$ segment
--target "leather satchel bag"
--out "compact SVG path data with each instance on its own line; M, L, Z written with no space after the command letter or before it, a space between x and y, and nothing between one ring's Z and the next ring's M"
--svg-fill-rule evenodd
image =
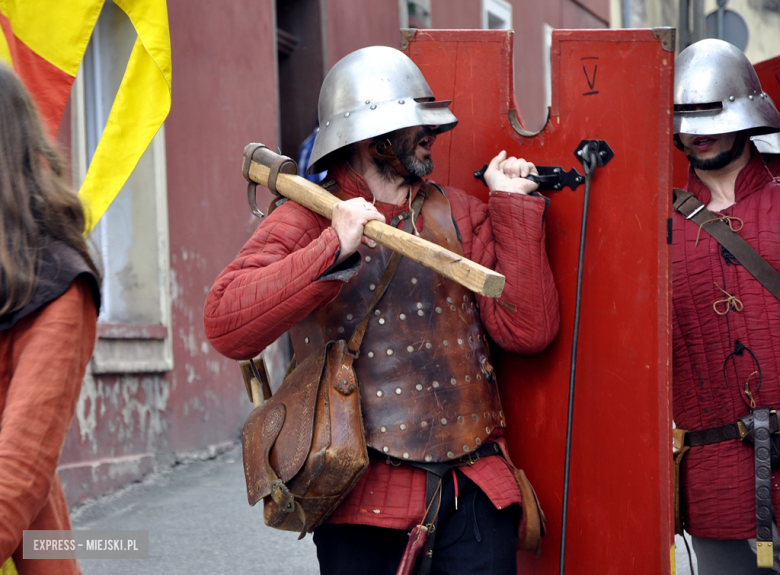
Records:
M363 321L358 325L349 341L332 341L310 355L287 376L277 392L252 411L244 426L242 436L243 459L249 504L253 506L260 500L264 499L264 520L268 526L284 530L299 531L301 538L325 521L355 485L369 464L361 411L358 383L352 364L358 353L372 311L385 291L402 257L396 252L390 259ZM249 366L256 368L252 359Z

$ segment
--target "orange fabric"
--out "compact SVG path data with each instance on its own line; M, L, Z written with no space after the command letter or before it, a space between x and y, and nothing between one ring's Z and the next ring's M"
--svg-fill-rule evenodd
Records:
M13 58L14 70L18 74L33 97L44 125L50 136L56 137L73 82L75 78L49 62L33 51L25 44L13 35L9 20L4 15L0 14L0 25L8 43Z
M71 526L65 497L56 472L60 452L74 413L87 363L90 359L96 338L96 310L88 282L78 277L62 296L19 322L11 329L0 333L0 565L12 554L20 575L68 575L81 573L76 560L23 560L21 544L23 530L69 530Z

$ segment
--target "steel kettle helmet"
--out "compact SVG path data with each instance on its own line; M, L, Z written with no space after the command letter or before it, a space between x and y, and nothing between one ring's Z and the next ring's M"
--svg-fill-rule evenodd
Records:
M691 45L680 53L675 64L674 97L674 133L705 135L751 130L751 135L765 134L780 131L780 115L761 86L755 70L743 52L731 44L718 39L705 39Z
M436 101L430 87L419 69L410 58L397 49L381 46L374 46L355 51L341 59L327 74L320 91L318 111L320 125L312 150L308 172L312 173L324 170L330 162L328 156L333 152L350 144L404 128L419 125L438 125L437 134L454 128L458 120L449 109L450 101Z

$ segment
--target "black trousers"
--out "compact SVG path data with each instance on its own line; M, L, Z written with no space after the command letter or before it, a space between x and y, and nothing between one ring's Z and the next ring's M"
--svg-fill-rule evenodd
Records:
M431 575L516 575L517 522L521 511L517 505L498 511L485 494L460 471L456 471L458 486L458 511L455 510L454 481L451 474L445 475L442 485L442 496ZM325 524L315 530L313 536L322 575L395 575L408 540L408 531L358 525Z

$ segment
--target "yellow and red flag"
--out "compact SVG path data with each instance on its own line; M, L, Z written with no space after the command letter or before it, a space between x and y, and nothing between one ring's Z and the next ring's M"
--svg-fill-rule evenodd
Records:
M166 0L114 0L115 4L127 14L137 33L137 38L107 122L79 193L88 217L88 232L92 229L119 192L170 111L171 101L171 53ZM31 93L51 134L56 134L75 77L105 0L0 0L0 57L10 64L20 76Z

